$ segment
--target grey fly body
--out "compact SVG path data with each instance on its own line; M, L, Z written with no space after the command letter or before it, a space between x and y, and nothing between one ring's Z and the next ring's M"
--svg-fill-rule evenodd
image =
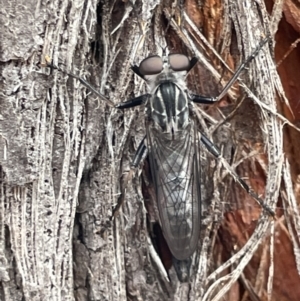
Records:
M274 217L273 211L263 204L263 200L231 169L229 165L222 157L218 149L204 134L199 132L193 112L193 103L212 104L220 100L228 91L245 67L258 53L269 39L264 39L245 62L239 67L229 82L223 89L218 97L207 97L189 93L186 86L185 77L198 61L195 57L191 59L182 54L169 54L163 53L162 57L156 55L145 58L139 66L133 65L132 70L148 83L149 89L148 93L118 104L114 107L124 109L145 104L145 118L146 136L140 143L132 163L132 171L137 167L148 152L152 177L155 189L156 199L160 217L160 221L164 236L171 252L178 261L187 261L197 248L201 222L200 155L200 144L204 145L210 153L220 160L234 178L270 215ZM90 85L83 79L73 74L67 73L78 80L90 89ZM105 96L92 89L101 99L106 100ZM59 68L48 63L48 66L63 71ZM116 213L121 203L120 201L114 212Z
M154 183L161 224L165 238L174 257L180 260L186 259L192 255L197 245L200 226L201 211L199 173L199 137L194 121L190 116L191 105L185 81L185 75L194 65L196 60L190 60L183 54L172 54L168 56L164 54L162 58L158 56L151 56L142 61L139 67L132 67L134 71L149 83L150 95L146 103L146 133L150 163L150 167Z
M133 66L132 70L139 76L146 81L151 92L115 106L121 109L136 106L144 103L146 108L145 124L146 130L146 137L142 141L133 160L132 167L136 168L148 150L151 172L153 180L163 233L172 254L177 260L186 260L193 254L197 246L201 222L200 158L200 142L216 157L220 158L225 166L238 183L253 197L257 200L260 204L270 215L274 216L272 210L265 206L262 199L257 196L250 188L230 167L222 157L218 149L204 134L199 132L193 110L193 103L212 104L220 100L226 93L248 63L253 59L268 40L264 39L252 54L238 69L232 78L217 97L207 97L188 93L185 78L188 72L198 63L195 57L191 59L182 54L174 54L166 55L165 50L162 56L151 56L144 59L139 66ZM144 141L147 140L147 148Z

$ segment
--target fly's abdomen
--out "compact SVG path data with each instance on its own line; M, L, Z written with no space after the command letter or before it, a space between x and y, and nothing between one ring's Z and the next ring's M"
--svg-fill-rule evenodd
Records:
M193 254L197 245L199 233L200 222L198 218L200 212L198 212L198 202L193 198L191 189L192 189L193 184L191 183L193 180L189 175L184 178L180 178L175 180L178 184L174 187L170 187L171 189L165 209L161 208L162 218L164 219L163 224L166 239L168 242L169 247L175 258L182 260L187 258ZM164 193L167 194L169 189L165 189Z

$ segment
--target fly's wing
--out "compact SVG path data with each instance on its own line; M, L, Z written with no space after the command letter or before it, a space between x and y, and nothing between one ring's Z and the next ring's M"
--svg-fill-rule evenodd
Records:
M164 236L174 257L180 260L186 259L193 254L196 248L199 236L201 212L199 158L199 141L197 133L193 123L187 130L182 132L172 141L168 136L157 132L151 128L148 128L148 133L149 153L152 176L156 191L156 195L161 222Z

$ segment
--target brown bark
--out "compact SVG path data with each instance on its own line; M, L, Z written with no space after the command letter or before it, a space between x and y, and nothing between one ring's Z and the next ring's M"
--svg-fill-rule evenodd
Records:
M0 105L0 205L0 300L79 300L286 300L300 300L299 214L292 201L299 202L299 132L291 126L299 124L299 45L295 46L288 56L283 56L299 37L299 5L294 1L247 1L187 0L180 12L180 1L144 1L64 1L60 2L2 1L0 55L1 84ZM122 111L110 107L76 80L60 72L40 66L49 55L55 64L84 77L114 104L146 92L146 88L130 69L131 63L137 63L150 54L157 54L166 43L171 51L197 56L201 61L187 78L190 90L199 94L216 96L238 66L255 48L264 37L270 35L271 41L262 50L222 101L210 107L198 106L201 127L223 152L224 156L252 188L263 197L266 204L276 210L277 220L272 220L251 197L239 187L218 162L203 150L202 171L203 227L198 249L195 255L189 284L178 281L169 252L160 232L153 186L147 161L140 168L126 190L125 201L119 215L113 222L108 222L137 147L145 134L143 106ZM274 48L275 60L280 63L276 70L272 57Z

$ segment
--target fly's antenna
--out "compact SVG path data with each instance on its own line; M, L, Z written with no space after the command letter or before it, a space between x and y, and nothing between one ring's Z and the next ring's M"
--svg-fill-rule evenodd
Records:
M163 45L160 41L156 40L157 52L158 55L162 57L166 56L168 55L167 51L168 53L168 46L167 46L165 41L164 45L166 46L163 46Z
M168 63L168 49L166 45L164 48L160 46L162 51L162 55L161 55L163 59L164 64L165 63Z

